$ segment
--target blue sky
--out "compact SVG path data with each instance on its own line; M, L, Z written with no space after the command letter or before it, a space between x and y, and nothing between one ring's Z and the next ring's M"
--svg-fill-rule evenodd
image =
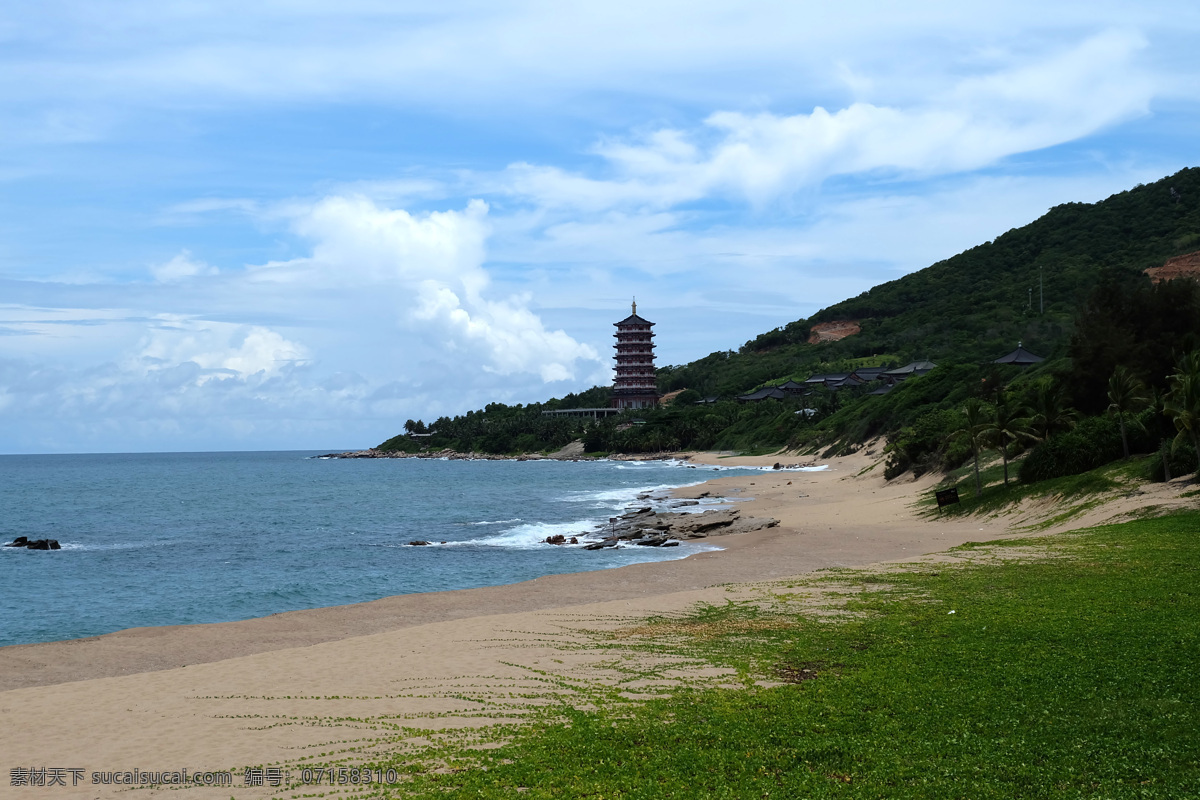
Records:
M1063 201L1092 201L1200 162L1200 8L1194 3L1009 3L603 2L48 2L8 4L0 24L0 453L366 447L397 433L405 420L459 413L494 401L529 402L610 381L611 327L637 295L640 313L658 323L659 364L682 363L721 350L1029 222Z

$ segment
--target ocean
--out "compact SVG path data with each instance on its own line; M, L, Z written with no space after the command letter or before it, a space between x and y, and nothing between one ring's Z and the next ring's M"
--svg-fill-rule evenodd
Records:
M232 621L292 610L362 602L393 595L515 583L544 575L609 568L640 562L680 558L715 545L703 541L666 549L641 547L594 551L543 544L548 535L585 533L627 509L642 494L700 482L724 474L749 474L753 469L694 467L679 462L321 459L311 452L197 453L0 456L0 540L57 538L59 552L0 547L0 586L5 604L0 619L0 646L85 637L135 627ZM434 542L432 546L408 546L413 539Z

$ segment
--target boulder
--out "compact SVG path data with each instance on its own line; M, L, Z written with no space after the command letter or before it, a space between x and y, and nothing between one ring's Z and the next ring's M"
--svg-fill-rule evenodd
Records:
M673 538L688 539L749 532L779 525L777 520L766 518L742 517L737 509L725 509L704 512L700 514L659 514L660 521L667 523L667 534Z
M422 540L413 540L408 543L408 545L413 546L423 546L430 545L430 542Z
M599 550L614 547L618 544L619 540L615 538L608 538L592 544L586 545L584 549L589 550Z
M10 543L3 546L7 547L26 547L28 542L28 538L24 536L21 536L16 538Z
M766 518L742 517L738 509L719 509L698 513L665 512L657 513L650 507L641 507L609 519L608 529L597 532L606 537L603 541L586 544L585 549L598 550L616 546L623 541L643 546L676 546L678 540L682 540L749 532L779 525L777 520ZM674 501L673 507L698 503L693 501Z
M58 541L49 539L31 540L25 539L24 546L30 550L60 550L61 547ZM14 546L23 546L21 545L14 542Z

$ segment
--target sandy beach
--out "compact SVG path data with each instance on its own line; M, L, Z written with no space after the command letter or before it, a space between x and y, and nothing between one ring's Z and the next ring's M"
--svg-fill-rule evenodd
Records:
M284 613L247 621L197 626L134 629L88 639L0 648L0 753L4 754L3 796L108 797L130 787L91 784L93 772L154 771L233 772L232 788L188 787L188 797L256 797L288 794L283 788L243 788L246 765L297 773L305 764L353 763L404 742L397 725L446 730L466 729L521 713L518 697L544 685L546 675L582 680L606 680L605 655L580 646L598 632L644 618L751 593L758 584L829 568L914 560L965 542L1019 536L1012 519L940 519L916 513L913 501L932 490L936 476L884 482L878 452L868 451L828 461L820 472L769 471L746 477L723 477L678 491L683 498L709 493L745 499L742 513L779 519L778 528L710 540L724 549L674 561L628 566L611 570L545 577L519 584L454 592L401 596L350 606ZM735 459L700 453L691 457L702 480L706 464L764 465L800 462L785 456ZM51 769L63 785L41 788L11 785L12 769ZM1123 509L1108 505L1074 521L1075 527L1111 518ZM1138 497L1127 503L1169 502L1179 491L1163 485L1160 497ZM136 797L151 797L176 788L141 787Z

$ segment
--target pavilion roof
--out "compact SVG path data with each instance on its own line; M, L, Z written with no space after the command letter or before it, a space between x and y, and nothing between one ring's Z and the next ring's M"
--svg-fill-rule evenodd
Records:
M915 375L918 376L923 375L935 368L937 364L927 361L916 361L901 367L881 373L881 377L907 377Z
M1013 351L993 361L994 364L1011 364L1021 366L1026 366L1041 362L1045 360L1043 357L1035 355L1027 350L1019 343L1017 348Z
M764 399L785 399L791 396L786 392L776 387L767 387L749 394L738 396L737 399L743 401L756 401Z
M809 384L821 383L828 384L844 381L852 373L832 373L828 374L813 374L803 382Z

